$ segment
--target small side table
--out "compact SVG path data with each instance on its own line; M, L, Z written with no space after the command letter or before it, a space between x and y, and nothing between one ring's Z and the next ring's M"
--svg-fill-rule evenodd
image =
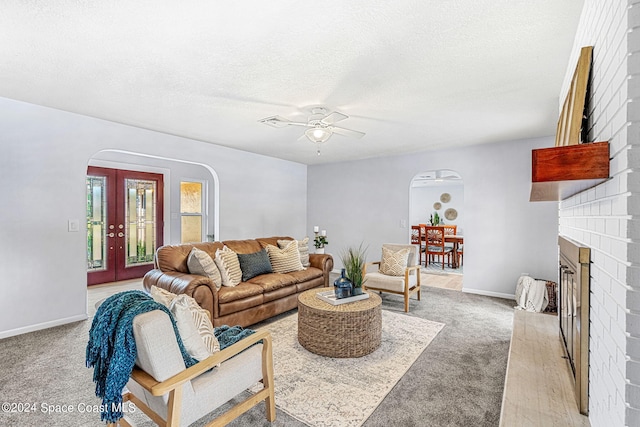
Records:
M309 351L319 355L340 358L350 358L361 357L374 351L381 345L381 298L376 294L369 292L370 298L363 300L334 306L316 297L317 292L334 290L330 288L317 288L306 291L298 296L298 342Z

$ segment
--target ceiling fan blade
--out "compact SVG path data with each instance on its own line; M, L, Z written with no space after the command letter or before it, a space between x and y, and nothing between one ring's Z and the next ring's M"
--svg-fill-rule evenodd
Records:
M333 133L345 136L357 138L361 138L366 134L363 132L357 131L344 128L338 127L333 126L331 129Z
M338 112L337 111L333 111L321 120L322 122L326 124L331 125L338 122L348 118L349 116L346 115Z
M303 126L307 126L307 123L298 122L294 122L282 116L276 115L259 120L259 122L273 127L280 128L292 125Z

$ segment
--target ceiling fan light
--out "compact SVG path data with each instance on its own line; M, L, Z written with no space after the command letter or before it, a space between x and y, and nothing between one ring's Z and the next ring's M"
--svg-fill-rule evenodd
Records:
M305 131L305 135L311 142L318 143L322 143L326 141L331 137L332 133L330 129L319 127L313 127L315 128L310 128Z

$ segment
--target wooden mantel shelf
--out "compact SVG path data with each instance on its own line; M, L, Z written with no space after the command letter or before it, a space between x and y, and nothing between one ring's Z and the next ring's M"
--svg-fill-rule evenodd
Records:
M556 201L564 199L594 186L609 178L609 142L586 143L574 145L532 150L532 183L530 201Z

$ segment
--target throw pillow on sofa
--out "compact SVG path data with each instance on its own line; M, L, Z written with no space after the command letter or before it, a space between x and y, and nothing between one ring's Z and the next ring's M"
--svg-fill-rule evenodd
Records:
M215 335L213 326L206 310L202 309L193 298L185 294L177 295L152 285L151 290L152 299L157 302L166 306L170 310L174 317L180 336L187 351L191 356L200 361L205 359L216 352L220 350L220 345Z
M382 249L382 256L380 268L380 273L392 276L404 276L407 266L410 250L408 249L402 249L398 251L393 251L384 247Z
M304 239L297 241L299 254L300 254L300 259L302 266L306 268L310 266L309 257L309 246L308 248L309 237L305 237ZM292 240L278 240L277 243L280 249L285 248Z
M220 272L214 261L208 253L194 247L191 250L187 259L187 265L190 273L203 276L208 277L213 281L218 289L222 286L222 280Z
M266 250L269 256L273 272L278 273L288 273L288 272L304 270L300 258L297 241L292 240L282 249L272 245L266 245Z
M250 279L259 275L273 272L269 257L265 249L263 249L257 252L248 254L237 254L242 274L242 281L246 282Z
M237 254L225 245L223 248L217 250L214 260L220 272L222 280L222 285L225 286L232 287L238 285L242 279L242 273Z

